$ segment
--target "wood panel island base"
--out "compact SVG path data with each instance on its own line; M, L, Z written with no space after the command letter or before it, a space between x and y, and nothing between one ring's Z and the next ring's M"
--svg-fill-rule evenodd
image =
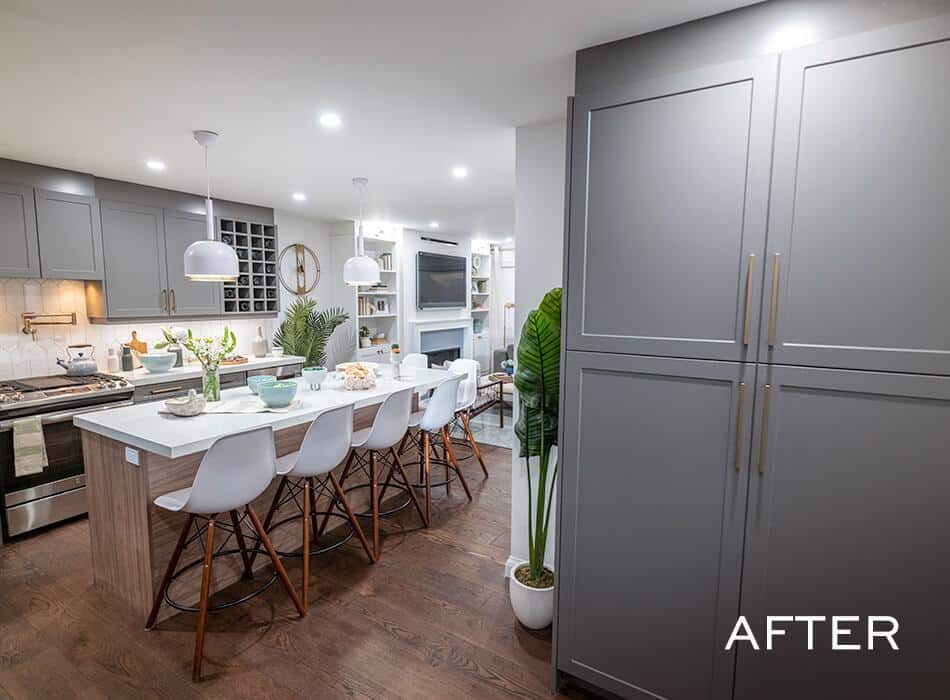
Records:
M160 403L139 405L76 417L76 424L81 430L87 482L90 536L94 585L123 601L144 624L186 517L154 506L153 499L165 493L191 485L205 451L215 439L265 425L273 425L277 458L298 450L311 421L324 410L346 403L355 404L354 429L369 428L381 402L390 394L411 385L421 392L436 387L448 374L439 370L415 370L412 377L401 381L381 376L376 389L354 393L332 388L313 392L299 379L298 395L302 404L286 413L230 414L206 414L189 420L159 414ZM243 579L243 563L239 555L218 558L213 568L212 591L218 591ZM196 566L178 577L168 592L180 604L196 605L199 595L201 567ZM271 539L277 550L296 551L301 548L299 527L290 525L272 530ZM252 506L262 519L270 505L279 480L275 479L265 493ZM179 569L202 556L197 541L184 551ZM245 387L221 393L224 400L248 395L249 390ZM254 571L272 566L265 555L254 559ZM158 620L172 616L174 609L164 605ZM275 516L275 523L291 514L293 505ZM259 574L247 585L257 587L266 580ZM318 503L318 510L326 510L327 497ZM237 548L233 535L226 548ZM324 535L330 542L336 535L332 531Z

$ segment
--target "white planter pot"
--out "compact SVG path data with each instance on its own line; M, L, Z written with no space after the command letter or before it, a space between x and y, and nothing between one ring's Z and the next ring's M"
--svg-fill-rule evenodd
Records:
M526 586L517 580L513 570L509 578L509 590L512 607L515 614L520 623L530 629L542 629L548 627L553 622L554 586L541 589Z

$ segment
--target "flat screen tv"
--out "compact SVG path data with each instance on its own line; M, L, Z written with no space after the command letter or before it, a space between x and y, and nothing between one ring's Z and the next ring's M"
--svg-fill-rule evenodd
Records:
M466 268L467 262L465 257L419 252L417 256L417 308L422 309L451 308L465 307L467 303L466 284Z

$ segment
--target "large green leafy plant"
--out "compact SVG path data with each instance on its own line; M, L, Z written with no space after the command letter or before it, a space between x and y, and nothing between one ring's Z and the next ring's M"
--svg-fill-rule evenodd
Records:
M524 458L528 476L528 538L529 556L527 577L518 579L527 586L545 587L553 583L552 574L543 567L553 498L553 479L557 471L556 461L550 476L552 448L557 444L559 400L561 330L561 288L554 288L545 295L538 308L529 313L523 326L517 352L517 364L514 381L518 393L520 410L515 432L520 442L520 457ZM532 457L537 457L537 472L536 487L532 488Z
M307 365L323 365L326 361L326 345L335 329L348 320L348 315L342 308L331 308L320 311L316 310L317 300L304 297L294 300L286 311L285 318L274 335L274 344L283 348L286 353L305 357Z

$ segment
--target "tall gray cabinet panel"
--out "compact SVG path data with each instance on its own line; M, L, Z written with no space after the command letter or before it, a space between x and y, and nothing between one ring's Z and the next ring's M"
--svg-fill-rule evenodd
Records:
M167 284L169 304L169 312L175 316L221 314L221 285L190 281L184 276L184 254L187 247L193 242L204 239L206 235L206 216L174 211L166 209L164 213L165 254L168 280Z
M569 349L731 360L754 359L766 224L777 62L774 55L651 80L575 99L570 213L568 310L566 344Z
M159 316L168 315L167 279L162 209L120 202L102 201L101 207L106 279L105 292L108 315L113 318Z
M99 205L96 198L35 189L35 198L37 225L42 272L43 277L49 279L75 279L98 280L103 279L103 263Z
M745 364L568 351L562 373L567 400L561 420L564 435L561 459L561 533L557 644L558 668L624 697L726 700L732 693L733 657L721 649L737 614L755 366Z
M0 277L40 277L40 270L35 209L32 188L15 185L0 184Z
M889 615L898 619L897 653L883 640L877 640L873 652L831 652L830 622L816 625L814 651L807 651L806 625L784 623L785 637L777 637L772 652L756 652L740 643L737 662L736 700L830 698L943 700L950 689L945 624L950 618L950 561L945 550L950 534L947 504L950 500L950 456L946 434L950 421L950 377L762 365L759 371L741 609L764 646L764 616L768 615ZM867 619L845 625L855 631L842 641L867 647Z
M950 139L947 132L950 121L950 19L943 17L821 44L782 54L768 243L767 278L759 359L772 363L941 374L950 374L950 277L945 266L950 257Z

